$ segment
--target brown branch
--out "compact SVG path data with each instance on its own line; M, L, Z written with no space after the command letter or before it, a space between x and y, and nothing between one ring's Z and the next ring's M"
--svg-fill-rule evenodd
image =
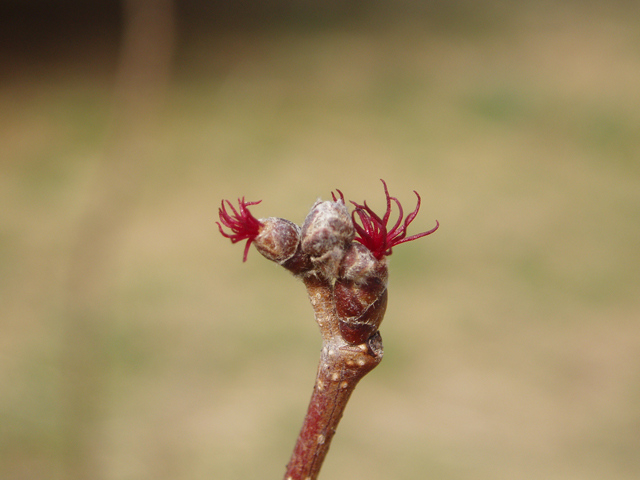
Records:
M313 480L317 478L333 437L350 397L359 381L382 361L383 354L382 342L379 333L375 335L366 343L358 345L351 345L344 340L339 331L331 286L327 282L314 277L308 277L305 282L323 340L323 344L314 389L305 419L285 474L285 480Z

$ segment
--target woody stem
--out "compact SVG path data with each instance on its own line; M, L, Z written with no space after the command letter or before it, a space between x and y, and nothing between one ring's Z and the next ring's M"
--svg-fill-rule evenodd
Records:
M285 474L285 480L314 480L318 478L319 472L347 403L359 380L381 362L383 353L380 334L374 335L368 342L360 345L351 345L344 341L338 330L338 320L335 311L332 288L328 283L315 277L310 277L304 280L323 339L322 351L313 392L306 416Z

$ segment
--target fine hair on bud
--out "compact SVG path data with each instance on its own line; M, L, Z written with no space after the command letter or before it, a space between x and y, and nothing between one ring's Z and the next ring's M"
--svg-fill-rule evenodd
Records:
M355 231L351 217L343 201L333 201L317 202L312 208L305 220L301 234L301 243L302 251L308 255L323 275L328 279L334 280L345 252L355 237Z

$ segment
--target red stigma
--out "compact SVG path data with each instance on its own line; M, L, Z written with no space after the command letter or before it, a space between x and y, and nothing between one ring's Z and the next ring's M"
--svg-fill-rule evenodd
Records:
M381 179L385 191L387 207L385 214L382 218L375 214L367 204L361 205L351 202L356 208L352 214L354 227L358 235L354 239L369 249L374 256L379 260L386 256L391 255L394 246L429 235L437 230L440 224L436 219L436 226L428 231L406 237L406 230L417 215L421 204L421 199L418 193L414 191L418 199L415 210L407 216L403 224L403 209L398 199L389 195L386 183ZM391 201L395 202L399 210L398 219L389 231L387 226L391 213ZM356 221L355 214L360 218L361 226Z
M335 190L340 194L340 199L344 205L346 203L345 201L344 194L338 189ZM334 202L337 202L338 200L336 196L332 191L331 194Z
M217 222L221 234L225 237L231 239L232 244L246 239L247 241L244 251L243 262L246 261L250 245L258 235L263 224L255 218L246 207L258 204L262 201L250 202L245 202L244 196L242 199L238 199L239 207L239 211L234 208L229 200L223 200L219 209L220 222L226 227L230 229L233 233L229 234L224 231L221 224ZM225 201L232 212L232 215L228 212L225 206Z

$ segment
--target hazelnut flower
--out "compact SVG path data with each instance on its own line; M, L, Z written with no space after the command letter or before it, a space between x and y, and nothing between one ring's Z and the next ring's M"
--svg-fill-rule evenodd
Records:
M253 216L247 207L258 204L262 201L248 202L243 197L238 199L239 207L239 211L234 208L230 201L226 200L227 204L233 213L232 215L227 211L224 201L221 202L221 208L219 208L219 214L220 220L224 226L232 230L233 234L229 234L224 231L221 224L217 222L221 234L225 237L231 239L232 244L246 239L247 241L244 251L243 262L246 262L247 257L250 245L259 234L263 224Z
M394 246L429 235L437 230L440 224L436 219L436 226L428 231L406 237L406 230L418 213L421 203L420 195L414 190L418 200L415 210L407 216L403 224L403 209L398 199L389 195L386 183L381 179L385 191L387 207L385 214L381 219L364 201L364 206L351 201L356 208L352 213L354 227L358 235L354 239L369 249L376 259L380 260L385 256L391 255ZM392 199L396 204L399 210L398 219L389 231L387 226L391 212L391 203ZM361 226L356 221L355 214L360 218Z

